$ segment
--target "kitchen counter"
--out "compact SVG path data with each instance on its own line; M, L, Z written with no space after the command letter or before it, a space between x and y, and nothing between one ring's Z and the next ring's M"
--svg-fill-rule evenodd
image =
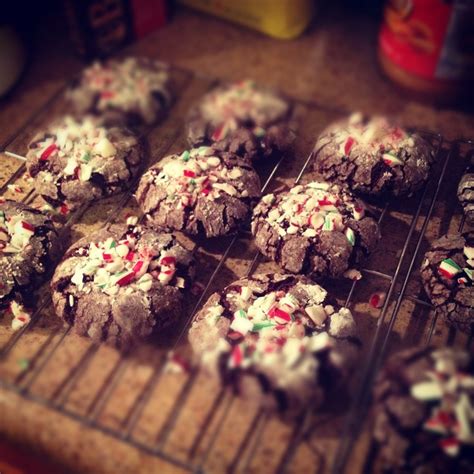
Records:
M126 52L156 57L200 74L227 80L250 77L259 82L276 87L293 96L323 105L326 110L334 109L334 113L359 110L373 114L387 114L398 118L405 124L441 132L448 138L474 136L474 115L448 108L438 108L412 101L382 76L377 64L374 47L377 27L373 20L361 18L340 18L336 15L329 15L324 22L316 20L310 30L300 38L289 41L274 40L254 32L208 16L185 9L179 9L169 24L129 48ZM90 472L143 472L176 473L180 469L40 405L24 399L10 391L1 389L0 394L0 433L48 455L64 465L67 471ZM32 113L61 88L65 80L82 67L83 63L72 55L67 44L56 45L55 36L51 35L39 46L23 80L11 94L0 102L0 142L4 142Z

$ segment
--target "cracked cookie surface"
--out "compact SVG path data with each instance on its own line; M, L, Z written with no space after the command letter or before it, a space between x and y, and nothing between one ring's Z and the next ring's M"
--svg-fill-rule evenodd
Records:
M65 117L34 137L29 146L26 165L29 173L35 180L35 187L44 200L54 207L60 208L65 213L86 203L127 189L139 172L144 160L144 148L134 133L122 127L102 127L91 116L80 120L69 117Z
M125 349L177 321L182 317L184 297L183 292L189 288L194 274L194 263L191 253L182 247L171 234L158 233L148 228L132 225L117 225L108 230L102 230L80 240L70 248L57 268L51 283L53 304L57 315L73 326L78 334L92 338L96 342L104 341L121 349Z
M449 473L470 474L474 468L474 360L471 354L449 348L417 348L403 351L391 356L379 375L374 388L374 436L377 443L377 459L380 469L373 472L384 472L396 474L422 473L439 474Z
M234 232L249 218L253 205L260 196L260 181L258 176L246 160L234 154L217 150L212 147L203 146L180 154L166 157L144 174L137 189L136 198L150 225L158 229L170 231L179 230L192 235L199 234L208 237L223 236Z
M193 146L208 145L215 143L220 149L233 152L250 160L271 159L279 156L290 148L295 136L290 125L292 110L291 104L279 94L269 89L259 86L249 79L239 82L217 87L203 97L201 101L192 108L188 116L187 127L188 142Z
M474 334L474 288L473 283L474 261L474 231L461 234L447 234L433 242L422 263L420 272L425 291L440 315L445 319L447 323L458 329L467 333Z
M333 303L324 289L306 277L300 276L275 274L267 275L260 274L238 280L221 291L212 295L196 316L189 333L189 339L196 356L204 367L213 373L220 374L224 383L229 383L244 396L264 396L276 408L285 411L300 410L308 400L316 406L323 401L327 391L339 386L346 380L356 362L360 347L356 326L350 311Z
M49 216L36 209L31 208L27 205L9 200L1 200L0 208L0 309L4 309L15 298L27 304L32 303L33 296L32 292L44 279L47 273L59 259L62 251L62 243L57 229Z
M314 158L311 165L312 170L325 179L348 187L353 191L371 195L394 196L410 195L421 188L428 178L434 158L433 147L417 133L411 133L390 123L387 119L380 117L367 118L358 113L349 118L331 125L319 137L314 148Z
M66 93L67 98L77 113L81 115L88 114L96 115L103 122L110 125L119 125L136 126L153 124L170 104L172 97L169 67L165 64L145 57L130 57L123 60L109 60L103 63L97 62L84 69L79 78Z
M474 225L474 163L469 166L469 167L463 175L459 183L457 191L457 195L460 202L463 208L464 213L466 217L466 221L471 225Z
M374 249L379 238L378 224L371 216L363 202L338 186L316 181L303 185L297 185L288 191L269 194L264 196L254 210L252 222L252 232L255 238L255 242L262 254L273 260L284 270L293 273L302 273L317 277L341 277Z

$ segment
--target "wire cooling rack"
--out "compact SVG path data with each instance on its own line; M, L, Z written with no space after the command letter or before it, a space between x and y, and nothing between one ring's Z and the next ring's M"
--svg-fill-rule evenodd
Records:
M372 382L386 354L399 347L416 344L451 344L471 348L473 339L445 328L420 290L416 272L428 240L456 226L462 231L464 223L453 199L456 179L474 151L473 141L467 140L447 141L440 134L420 131L436 148L436 163L430 180L423 190L405 201L373 204L384 238L379 253L371 258L361 281L327 282L327 288L335 293L340 302L352 308L361 329L365 350L348 398L333 403L316 415L309 406L295 421L282 421L264 407L238 397L187 363L189 351L186 341L186 333L195 313L212 292L235 279L255 272L276 271L274 265L260 257L248 232L244 230L232 237L205 242L178 237L195 255L203 271L198 281L199 292L189 304L189 311L182 323L156 345L147 345L130 354L122 354L74 335L70 326L64 325L52 314L47 285L38 292L38 303L30 324L16 333L10 333L8 316L2 319L0 327L0 385L19 394L190 472L343 472L350 461L351 473L368 468L370 443L363 443ZM52 117L65 111L61 89L0 147L5 177L0 183L0 194L33 205L41 201L25 175L23 154L30 136ZM312 101L294 100L294 109L302 120L295 155L308 157L303 161L286 157L260 169L264 191L272 190L283 182L291 185L307 179L307 167L312 157L309 151L317 132L329 122L345 112L324 107ZM190 71L173 68L179 99L158 125L143 131L150 144L150 165L170 152L184 148L182 117L191 103L217 82L214 78L199 76ZM131 191L81 208L66 219L65 226L77 236L122 219L126 213L138 212ZM382 289L386 296L382 308L372 308L366 303L371 292Z

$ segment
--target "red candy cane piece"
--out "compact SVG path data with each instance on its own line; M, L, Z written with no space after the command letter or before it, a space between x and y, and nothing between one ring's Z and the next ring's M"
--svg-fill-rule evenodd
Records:
M269 317L273 318L277 318L284 321L288 322L292 320L290 314L277 307L272 307L268 313Z
M219 140L224 137L224 132L225 124L223 124L221 125L215 129L211 137L212 139L212 140L216 141Z
M344 152L347 156L349 154L351 149L356 142L354 138L352 137L348 137L344 147Z
M132 271L122 276L116 283L116 284L120 286L124 286L130 283L135 277L135 273Z
M194 172L190 170L183 170L183 172L184 176L192 178L196 176L195 172Z
M133 272L136 273L140 272L144 264L144 261L142 260L140 260L136 262L132 269Z
M60 209L60 213L63 215L67 215L69 212L69 207L65 203L61 205Z
M238 345L236 346L235 346L232 352L232 361L234 366L238 367L242 363L243 359L243 352L240 346Z
M103 259L104 260L108 261L112 260L112 255L107 253L103 253L102 255Z
M114 92L110 91L102 91L101 94L101 98L105 99L109 99L114 97L115 96Z
M175 265L176 261L176 258L171 256L165 256L167 257L163 257L160 262L160 265L165 266L170 266Z
M52 153L58 149L57 145L53 143L54 144L49 145L42 153L40 157L41 162L42 161L45 161L50 157Z
M31 232L33 232L35 231L35 227L27 222L23 221L21 221L21 224L23 228Z
M329 201L327 197L323 197L325 198L321 200L318 200L318 205L321 206L327 206L331 205L332 206L334 204L330 201Z
M125 259L128 261L133 261L134 257L135 257L135 253L131 251L128 251L130 252L126 255Z

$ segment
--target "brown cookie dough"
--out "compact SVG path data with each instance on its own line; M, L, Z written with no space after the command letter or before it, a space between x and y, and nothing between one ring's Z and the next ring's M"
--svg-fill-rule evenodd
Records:
M294 139L294 133L291 129L290 122L292 111L292 105L287 100L277 93L257 85L252 80L245 80L236 83L220 86L210 92L195 106L191 109L187 124L187 132L189 143L193 146L208 145L216 143L219 148L236 153L251 160L270 159L277 157L289 149Z
M263 397L268 405L283 411L302 410L308 402L317 407L324 399L328 391L343 385L357 361L360 346L355 323L349 310L333 304L324 289L307 278L300 276L274 274L270 275L256 275L238 280L220 292L213 294L196 316L189 333L189 339L195 354L202 366L212 373L221 375L223 383L232 385L236 391L245 397Z
M150 169L142 178L136 193L136 198L150 225L156 228L168 231L179 230L192 235L200 234L209 237L221 236L235 232L241 224L248 219L253 205L260 196L261 187L259 177L246 160L233 154L216 150L212 147L203 146L180 154L168 156Z
M459 183L457 193L458 198L463 208L464 213L466 217L466 221L471 225L474 225L474 164L471 164L470 166L463 175Z
M415 473L444 474L448 473L471 474L474 468L474 358L466 352L445 348L418 348L403 351L391 357L378 377L374 390L374 409L375 425L374 436L377 443L376 467L372 472L383 472L395 474L410 474Z
M316 181L303 185L298 185L288 191L265 195L254 209L252 224L252 231L257 246L262 254L275 261L286 271L293 273L302 273L317 277L341 277L374 249L379 238L378 224L370 215L363 202L338 186Z
M78 120L69 117L65 117L34 137L29 146L26 165L29 173L34 179L37 192L53 207L59 207L65 214L69 210L73 210L86 203L127 189L139 171L144 159L144 148L134 133L122 127L113 127L109 128L99 125L96 120L90 117Z
M59 259L62 251L62 244L58 232L49 216L38 210L29 207L23 204L8 200L1 200L0 206L0 309L4 309L15 300L28 305L32 303L34 298L33 291L44 279L49 271ZM15 312L12 308L12 312L15 317Z
M410 195L421 188L428 178L434 155L432 146L417 133L411 133L392 124L382 117L367 118L359 114L355 114L347 119L336 123L327 128L319 137L314 148L314 159L311 166L314 171L325 179L348 187L353 191L374 195L395 196Z
M53 304L57 315L73 326L78 334L89 337L98 342L104 341L119 348L125 349L139 341L178 321L183 315L183 291L189 287L194 273L194 262L191 254L179 244L171 234L160 234L146 227L118 225L108 230L102 230L80 240L70 248L57 268L51 283Z
M474 334L474 289L473 282L474 260L474 232L467 232L463 234L448 234L435 241L425 255L420 272L425 290L430 300L437 309L438 313L445 319L447 323L458 329L467 333Z
M76 112L81 115L88 114L96 115L107 124L124 124L128 126L133 126L154 123L171 103L172 96L169 67L165 64L149 58L139 57L141 58L130 57L123 60L109 60L103 63L97 62L84 69L80 77L67 92L66 96Z

